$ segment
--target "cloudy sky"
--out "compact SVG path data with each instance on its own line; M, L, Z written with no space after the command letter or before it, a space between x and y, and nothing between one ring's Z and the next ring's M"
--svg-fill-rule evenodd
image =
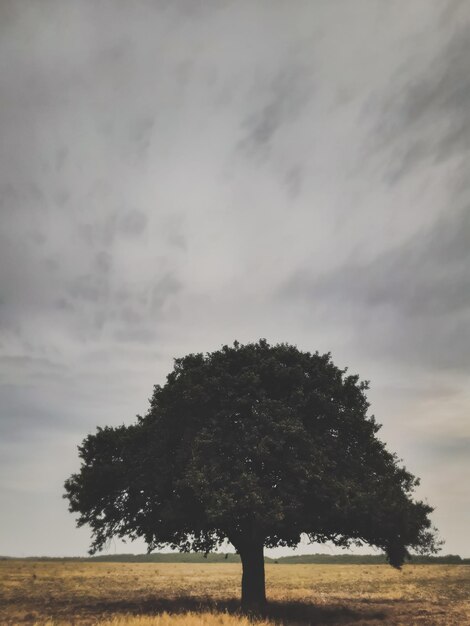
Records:
M446 541L444 551L469 556L470 492L470 192L468 185L470 138L470 3L425 0L285 1L26 1L2 0L0 8L0 555L77 555L86 553L90 537L87 529L77 530L62 495L64 478L78 469L77 444L98 425L129 423L146 409L153 384L163 382L175 356L215 349L236 339L292 342L306 350L331 351L335 362L371 381L370 399L385 441L422 480L418 495L437 508L432 518ZM109 551L123 551L119 541ZM126 549L144 551L141 544Z

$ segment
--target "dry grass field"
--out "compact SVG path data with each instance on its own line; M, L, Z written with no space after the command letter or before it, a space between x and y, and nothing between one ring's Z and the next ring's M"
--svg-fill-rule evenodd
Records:
M241 567L237 564L154 564L79 562L42 562L14 560L0 562L0 624L85 625L102 624L116 626L249 626L249 620L238 613ZM400 572L383 565L295 565L271 564L266 567L269 607L258 623L264 624L395 625L429 624L462 626L470 624L470 566L446 565L407 565Z

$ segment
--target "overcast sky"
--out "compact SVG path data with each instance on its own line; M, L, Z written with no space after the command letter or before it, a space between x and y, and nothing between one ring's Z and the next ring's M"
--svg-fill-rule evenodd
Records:
M79 467L76 446L98 425L127 424L146 411L153 384L163 382L174 357L265 337L270 342L286 341L306 350L331 351L334 362L371 381L371 410L383 425L381 437L422 480L418 495L437 508L432 517L446 543L444 551L470 556L470 187L470 3L433 0L254 1L1 1L0 8L0 555L84 555L91 539L87 529L78 530L62 496L64 480ZM128 551L144 551L143 544L127 546ZM123 551L119 541L109 551Z

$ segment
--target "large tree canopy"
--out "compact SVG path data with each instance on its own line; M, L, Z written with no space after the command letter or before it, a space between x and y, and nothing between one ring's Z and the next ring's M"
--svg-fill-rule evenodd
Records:
M380 427L372 416L368 418L367 383L334 366L329 354L308 353L286 344L271 346L263 339L254 344L226 346L209 354L192 354L177 360L163 387L156 384L147 415L129 426L99 428L96 434L87 437L79 449L83 466L64 483L72 512L79 513L78 525L90 524L94 538L91 553L101 549L112 536L146 539L150 551L166 544L181 550L210 551L228 539L243 558L242 599L247 606L264 602L263 547L296 546L304 532L312 542L330 541L339 546L365 543L383 549L392 565L401 566L410 549L420 552L436 552L436 543L429 519L430 506L411 497L418 480L401 466L376 435Z

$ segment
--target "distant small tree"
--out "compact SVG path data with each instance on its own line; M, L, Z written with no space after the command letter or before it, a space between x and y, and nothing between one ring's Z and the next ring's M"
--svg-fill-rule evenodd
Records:
M333 365L329 354L303 352L287 344L271 346L264 340L252 344L227 346L208 354L192 354L176 360L164 386L155 386L148 413L129 426L98 428L95 435L89 435L79 448L81 469L64 483L71 512L79 513L78 525L90 524L94 538L90 552L99 551L111 537L144 538L150 551L165 545L181 550L210 552L228 539L242 559L242 606L252 610L265 604L264 547L296 546L304 532L312 542L332 541L337 546L369 544L384 550L391 565L399 568L412 549L421 553L437 551L437 543L428 517L433 508L411 497L418 482L376 436L379 427L373 416L368 417L367 384Z

